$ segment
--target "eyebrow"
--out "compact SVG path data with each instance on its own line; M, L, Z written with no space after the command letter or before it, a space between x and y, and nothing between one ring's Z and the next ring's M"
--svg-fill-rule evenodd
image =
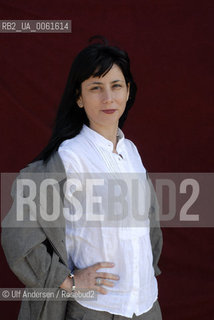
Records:
M96 84L100 84L99 85L104 83L102 82L96 81L94 82L93 82L87 85L88 86ZM115 80L110 83L124 82L124 80Z

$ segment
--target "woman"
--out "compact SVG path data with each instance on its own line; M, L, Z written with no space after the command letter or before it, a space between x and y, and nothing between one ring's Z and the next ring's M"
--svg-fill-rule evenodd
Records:
M21 212L18 206L16 183L13 187L14 204L3 222L2 243L8 263L13 271L27 287L54 288L69 292L83 288L97 291L97 297L94 301L81 299L62 301L23 301L18 319L111 319L118 316L122 319L134 317L140 319L162 319L157 297L158 293L156 276L161 272L157 266L162 246L162 235L158 224L154 218L157 213L156 197L152 191L150 208L147 208L151 224L143 228L122 228L115 224L113 228L92 224L91 228L71 218L73 207L68 196L70 185L62 189L62 185L71 177L83 173L100 173L108 177L109 173L133 173L138 172L145 175L145 170L136 147L130 140L126 139L121 129L134 102L136 93L136 86L130 71L129 59L127 53L115 47L109 46L104 39L102 43L91 44L79 53L72 65L63 97L60 104L52 136L47 146L37 158L28 167L21 171L20 180L34 174L34 184L40 187L45 177L54 177L56 189L61 194L64 189L60 206L60 214L53 220L45 219L41 212L43 192L37 193L34 197L34 211L23 207L23 221L17 221L17 212ZM144 190L141 195L145 202L148 196ZM47 208L51 207L51 195L48 196ZM128 192L126 202L130 204L132 198ZM104 213L108 215L106 207L103 206ZM65 215L64 206L68 209ZM26 216L31 218L26 222ZM101 194L105 197L105 190ZM81 198L81 205L85 199ZM22 196L27 198L27 193Z

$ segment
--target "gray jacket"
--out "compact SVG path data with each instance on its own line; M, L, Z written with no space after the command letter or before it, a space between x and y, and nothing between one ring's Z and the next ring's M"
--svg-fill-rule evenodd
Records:
M16 210L17 206L16 195L16 180L13 185L11 194L13 198L13 203L11 208L2 223L2 246L8 263L11 269L26 287L35 288L53 288L57 291L62 283L70 272L68 265L65 243L65 219L62 213L63 203L63 195L61 188L57 189L61 193L60 210L60 214L57 220L49 222L42 219L39 214L35 213L37 217L36 221L31 221L24 219L24 221L16 221ZM64 320L65 318L67 301L52 301L48 300L37 301L23 300L21 304L18 320ZM45 166L42 161L37 161L20 171L20 176L16 179L32 177L32 173L36 173L34 178L36 185L40 185L41 181L53 175L59 186L62 186L66 179L65 168L57 151L50 159ZM151 188L151 196L150 219L151 225L150 232L150 236L153 254L153 266L157 277L161 272L158 267L158 263L162 247L162 233L157 220L158 208L157 200L150 179L149 181ZM37 209L40 205L39 196L36 196L34 200ZM24 217L29 217L28 207L24 205ZM51 202L51 195L47 200Z

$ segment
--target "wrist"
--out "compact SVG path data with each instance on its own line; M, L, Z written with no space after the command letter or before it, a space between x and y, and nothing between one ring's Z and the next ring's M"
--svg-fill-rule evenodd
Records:
M70 278L72 282L71 291L74 292L76 288L75 283L75 275L73 273L69 273L68 277Z

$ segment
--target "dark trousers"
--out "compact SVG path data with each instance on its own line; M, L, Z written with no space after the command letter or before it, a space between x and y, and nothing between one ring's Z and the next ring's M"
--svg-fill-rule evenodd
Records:
M149 311L138 316L135 315L131 318L125 317L120 315L116 315L103 311L99 311L87 308L81 305L77 302L74 300L72 300L67 303L67 310L65 320L119 320L126 320L130 319L141 320L162 320L162 316L159 303L158 300L155 301L152 307Z

